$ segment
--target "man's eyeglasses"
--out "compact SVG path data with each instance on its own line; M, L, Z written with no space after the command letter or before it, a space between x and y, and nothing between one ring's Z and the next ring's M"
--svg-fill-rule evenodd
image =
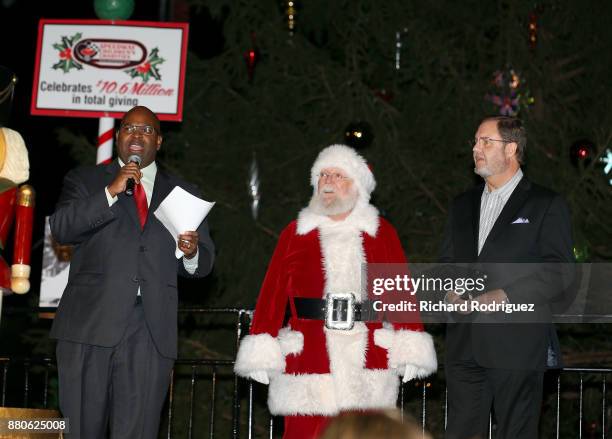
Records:
M508 143L512 143L513 141L501 139L495 139L488 137L482 136L484 137L479 137L474 139L470 139L468 142L469 146L473 148L477 145L479 141L482 141L484 146L487 147L491 146L492 142L500 142L505 144Z
M342 180L346 180L351 178L338 173L331 173L321 172L318 177L324 180L330 179L332 182L336 182Z
M149 136L155 134L155 128L151 126L147 125L140 125L126 124L121 125L121 129L124 133L129 134L133 134L137 132L141 134Z

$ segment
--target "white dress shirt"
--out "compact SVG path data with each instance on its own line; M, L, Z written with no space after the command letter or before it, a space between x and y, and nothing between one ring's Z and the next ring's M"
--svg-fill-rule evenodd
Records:
M481 199L479 228L478 245L478 253L479 255L488 236L505 205L513 192L524 175L520 167L517 172L513 175L511 179L502 186L490 192L487 184L485 184Z

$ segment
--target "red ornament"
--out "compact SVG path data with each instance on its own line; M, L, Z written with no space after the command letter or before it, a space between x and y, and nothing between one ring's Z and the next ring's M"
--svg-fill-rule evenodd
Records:
M247 70L249 82L252 82L254 77L254 72L256 65L259 60L260 55L256 43L255 33L251 33L252 48L248 50L244 53L244 58L247 66Z
M588 166L596 155L596 145L588 139L582 139L573 143L570 148L570 159L573 165L577 167L584 167Z
M528 30L529 44L530 49L533 50L536 48L537 42L537 28L538 30L537 17L535 10L530 13L529 18Z
M386 102L389 103L393 100L394 96L394 94L390 91L384 88L380 89L378 89L374 90L374 93L377 97Z

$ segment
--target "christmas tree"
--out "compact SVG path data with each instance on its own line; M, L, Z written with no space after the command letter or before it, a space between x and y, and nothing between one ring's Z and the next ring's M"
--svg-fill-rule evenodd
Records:
M183 124L165 126L161 160L169 169L200 185L206 199L218 202L209 219L218 252L214 278L206 284L207 294L202 295L202 284L187 285L197 292L186 297L201 304L252 308L278 235L310 199L309 170L320 149L333 143L353 142L370 163L378 183L373 202L397 229L410 261L435 261L450 199L475 183L470 140L484 115L517 114L525 121L528 131L526 175L532 180L562 193L571 205L577 256L606 261L612 258L611 175L605 175L605 159L612 144L612 90L609 85L612 5L608 3L508 1L419 2L414 0L289 1L192 1L192 13L210 16L205 30L192 23ZM234 347L192 342L182 347L231 359ZM63 131L60 139L73 144L76 156L93 155L87 143ZM350 135L356 127L362 137Z

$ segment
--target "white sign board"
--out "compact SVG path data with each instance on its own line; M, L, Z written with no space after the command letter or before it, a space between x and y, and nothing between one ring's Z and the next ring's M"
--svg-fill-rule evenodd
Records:
M31 108L32 115L84 117L122 117L125 112L137 105L147 106L162 120L181 121L182 115L185 68L189 24L182 23L91 20L57 20L41 19L39 29Z

